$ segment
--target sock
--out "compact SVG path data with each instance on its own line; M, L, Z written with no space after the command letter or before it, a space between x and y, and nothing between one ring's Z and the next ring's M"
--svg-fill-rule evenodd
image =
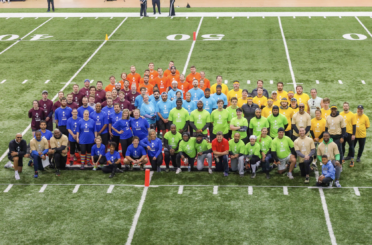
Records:
M15 170L15 174L18 174L18 170Z
M85 157L87 156L82 154L81 157L81 163L84 167L85 163Z
M38 171L35 171L36 176L38 173Z
M74 156L72 155L70 155L70 162L74 163L72 162L74 162Z
M88 159L86 160L87 164L90 164L91 158L91 153L87 153L86 158Z
M256 171L256 164L252 164L251 166L252 170L252 173L255 173Z

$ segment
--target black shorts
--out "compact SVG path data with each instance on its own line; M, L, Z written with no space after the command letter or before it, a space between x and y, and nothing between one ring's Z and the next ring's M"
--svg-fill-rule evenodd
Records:
M164 121L160 119L160 121L159 119L156 123L158 130L170 130L170 125L169 121L166 123L164 123Z
M154 129L155 131L156 127L156 123L152 124L150 124L150 129Z
M19 157L18 165L19 167L23 167L23 157ZM14 162L14 158L13 160L14 157L10 155L8 155L8 159L12 162Z

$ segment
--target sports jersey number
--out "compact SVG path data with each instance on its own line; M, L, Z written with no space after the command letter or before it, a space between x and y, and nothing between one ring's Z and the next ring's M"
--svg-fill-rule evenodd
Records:
M366 36L362 34L350 33L352 34L345 34L344 33L343 38L350 40L363 40L367 39L367 36Z
M201 36L203 38L203 42L204 41L221 40L226 35L222 34L205 34ZM182 41L190 39L190 36L186 34L174 34L172 35L167 36L168 41L169 40L176 41Z
M19 36L14 34L7 34L5 35L0 35L0 40L7 41L9 41L14 40L19 38ZM7 37L9 38L5 39ZM11 36L9 37L7 36Z
M225 36L222 34L206 34L201 36L204 38L204 41L219 40L223 40L221 39Z

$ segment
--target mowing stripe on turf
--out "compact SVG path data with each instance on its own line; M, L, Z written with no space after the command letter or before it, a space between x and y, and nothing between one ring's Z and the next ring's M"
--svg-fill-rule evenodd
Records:
M88 59L79 69L70 79L60 91L63 91L73 80L81 71L89 62L103 46L107 41L106 39L95 51ZM108 38L112 38L111 37L120 27L127 19L126 17L110 35ZM9 151L9 149L7 149L0 158L0 162L3 160L8 153ZM22 135L26 135L24 134L31 128L31 124L29 124L27 128L22 132ZM58 93L57 93L52 100L53 101L55 101L57 99L58 95ZM30 33L25 36L32 34ZM46 22L42 23L45 24ZM49 18L48 22L50 20ZM37 29L36 27L35 31Z
M40 25L24 36L19 40L14 43L5 49L1 52L0 51L0 55L2 54L18 43L21 40L25 38L31 34L39 28L48 22L52 19L54 18L52 17Z
M196 40L198 36L199 31L203 20L203 17L201 17L198 27L196 31L196 35L195 40L193 40L190 50L190 51L187 58L183 71L183 74L186 74L187 67L189 63L189 61L191 57L191 55L193 51L193 49L195 45Z
M354 17L357 19L357 20L362 26L371 37L372 37L372 35L362 22L361 22L357 16Z
M213 190L213 194L218 194L218 186L214 186Z
M289 68L291 75L294 87L296 88L296 82L292 66L287 45L286 40L282 26L281 20L279 16L278 18L279 25L281 32L282 36L285 49L286 54L289 67Z
M182 194L183 192L183 186L181 185L180 187L179 185L178 194Z
M77 193L80 187L80 184L79 184L77 185L76 185L73 191L73 193Z
M337 245L335 236L333 230L332 225L331 223L329 214L328 209L326 202L325 196L322 188L319 188L319 191L321 199L322 205L324 212L325 217L327 226L331 241L332 245Z
M138 220L142 210L143 205L145 201L148 189L148 187L144 187L144 189L135 215L133 221L131 228L129 232L128 237L126 244L126 245L130 245L133 239L134 234ZM152 170L150 173L150 184L151 182L152 176L154 172Z
M8 186L4 191L5 193L9 192L9 191L13 186L13 184L9 184Z
M353 188L356 195L359 196L360 196L360 193L358 187L355 187Z
M44 184L39 191L39 193L43 193L47 187L47 184Z
M107 191L107 193L112 193L113 189L114 189L115 185L110 185Z
M283 189L283 193L284 195L288 195L288 187L284 186Z
M253 193L253 187L252 186L248 186L248 195L252 195Z

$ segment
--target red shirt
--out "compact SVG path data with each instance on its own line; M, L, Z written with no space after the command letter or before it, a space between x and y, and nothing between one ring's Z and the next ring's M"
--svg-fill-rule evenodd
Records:
M223 138L221 142L218 142L217 138L215 138L212 142L212 150L214 151L221 152L228 151L229 149L229 144L227 139Z

